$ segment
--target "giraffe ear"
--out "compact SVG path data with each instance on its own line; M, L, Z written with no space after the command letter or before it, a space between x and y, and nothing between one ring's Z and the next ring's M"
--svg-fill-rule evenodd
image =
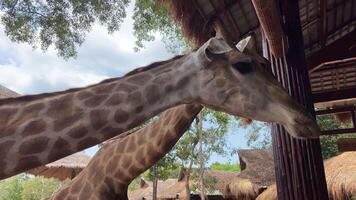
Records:
M215 37L210 39L196 51L199 59L204 59L202 60L210 62L213 60L214 56L221 55L222 55L233 50L226 42L223 38L219 38Z
M254 35L251 35L243 39L236 44L236 48L241 52L253 53L257 53L257 50L256 43Z

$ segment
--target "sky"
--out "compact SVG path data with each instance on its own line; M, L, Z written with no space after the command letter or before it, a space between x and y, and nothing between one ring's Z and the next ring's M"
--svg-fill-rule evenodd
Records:
M108 34L106 28L99 25L94 25L91 32L87 36L85 42L77 49L78 55L76 59L65 60L57 56L56 50L52 48L45 52L39 49L33 49L30 45L14 43L9 40L5 34L2 26L0 24L0 84L13 90L21 94L34 94L64 90L75 87L81 87L96 83L108 78L122 76L127 72L137 67L144 66L156 61L167 59L174 56L166 50L159 34L156 34L156 40L145 44L145 48L138 52L133 51L135 39L133 35L132 5L129 7L128 14L119 31L112 34ZM247 130L234 128L230 130L227 136L228 145L235 148L247 148L246 141L244 137ZM209 162L226 162L237 163L237 155L230 155L223 157L217 155L213 155ZM84 151L90 155L94 155L97 150L97 146Z

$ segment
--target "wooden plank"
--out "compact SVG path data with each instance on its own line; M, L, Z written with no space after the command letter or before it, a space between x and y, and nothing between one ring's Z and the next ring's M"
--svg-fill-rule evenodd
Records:
M356 151L356 138L341 138L339 139L338 139L336 143L337 143L338 151L341 152L352 151Z
M331 101L338 100L340 100L352 98L356 98L356 89L354 88L350 88L352 89L344 89L337 91L324 92L320 93L312 94L312 99L314 103Z
M324 47L324 48L313 54L307 58L307 63L310 70L316 67L325 62L328 62L347 58L356 57L356 50L354 46L356 43L356 29L354 30L343 37L339 39L333 43Z
M347 128L345 129L341 129L329 130L321 131L321 135L330 135L343 134L356 133L356 128Z

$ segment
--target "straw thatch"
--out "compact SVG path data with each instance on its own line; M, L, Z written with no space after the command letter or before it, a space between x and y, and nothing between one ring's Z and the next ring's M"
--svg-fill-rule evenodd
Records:
M157 190L157 199L161 200L170 199L176 199L177 195L179 196L179 199L185 199L185 185L184 181L179 181L176 179L168 179L164 181L158 181ZM130 200L140 200L144 199L148 200L152 199L153 184L150 182L141 180L141 188L132 192L129 192L128 196Z
M225 193L225 197L231 199L245 199L243 200L255 199L262 191L275 182L273 159L272 150L239 150L238 152L240 160L241 172L230 183L226 185Z
M351 152L345 152L340 155L336 156L325 161L324 163L326 179L328 189L329 197L334 200L340 200L351 199L352 196L356 197L356 150ZM277 191L276 190L276 185L271 186L256 199L259 200L273 200L277 199L276 195Z
M218 191L222 194L224 194L226 185L230 183L232 178L236 177L239 173L235 172L222 171L214 170L206 170L204 173L204 177L205 179L210 177L214 178L216 182L213 184L211 189Z
M38 167L27 171L29 173L38 176L43 176L49 178L56 178L60 180L71 179L72 179L77 175L86 167L89 162L91 158L83 153L81 152L77 152L79 153L76 153L56 161L48 164L47 165Z
M356 196L356 151L351 152L345 152L335 157L326 160L324 166L325 166L326 180L327 183L329 196L336 200L340 200L349 199L352 195Z
M257 197L256 200L277 200L277 195L276 184L275 184L271 185L271 186L266 189L268 190L266 190Z
M4 98L8 98L20 96L19 94L1 85L0 86L0 99Z
M171 14L177 25L182 27L182 32L183 36L189 40L197 46L201 46L205 42L212 36L215 34L212 23L213 19L206 21L200 13L196 6L196 2L189 0L161 0L162 3L167 6Z

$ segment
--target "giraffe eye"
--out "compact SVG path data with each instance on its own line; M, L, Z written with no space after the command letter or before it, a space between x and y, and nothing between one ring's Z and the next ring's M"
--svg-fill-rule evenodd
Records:
M251 63L243 62L239 62L232 64L233 68L239 72L244 75L244 74L248 74L248 73L252 72L252 68Z

